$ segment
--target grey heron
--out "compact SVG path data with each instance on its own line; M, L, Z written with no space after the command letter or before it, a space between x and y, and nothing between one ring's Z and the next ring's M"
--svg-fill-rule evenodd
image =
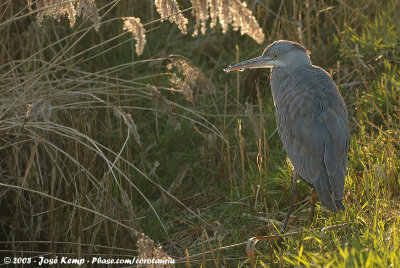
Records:
M281 231L285 231L294 201L296 189L297 172L303 180L315 190L322 205L334 213L345 208L342 201L348 158L349 137L348 114L345 104L336 84L328 73L320 67L312 65L309 51L301 45L295 42L284 40L272 42L264 51L261 56L239 63L223 70L227 72L236 70L240 71L250 68L271 68L270 83L274 102L276 109L276 120L278 132L284 148L294 168L293 177L292 196L286 217Z

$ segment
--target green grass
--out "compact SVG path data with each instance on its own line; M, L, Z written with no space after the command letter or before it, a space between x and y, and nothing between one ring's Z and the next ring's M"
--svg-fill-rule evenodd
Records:
M188 36L182 35L174 24L155 22L146 26L147 44L141 57L134 54L135 41L129 33L110 40L123 33L120 17L137 16L146 24L157 18L146 1L121 1L113 8L100 0L97 4L101 15L107 12L99 31L89 30L90 22L79 19L72 29L65 17L59 22L46 18L41 27L35 25L33 15L23 17L26 1L7 1L0 16L0 32L5 41L0 44L1 147L0 212L0 249L4 256L27 257L67 255L88 258L95 256L121 258L138 256L137 231L142 232L160 245L167 254L177 260L178 267L187 265L185 250L188 250L190 267L252 267L246 252L246 241L252 237L275 235L289 205L292 171L277 133L267 70L251 70L237 74L226 74L221 70L235 61L237 45L240 61L261 54L266 45L277 39L302 40L312 53L311 60L332 74L348 107L351 136L344 200L346 210L337 216L318 206L313 222L309 215L309 187L300 181L293 216L289 223L289 233L279 244L274 240L258 242L254 249L257 266L275 267L300 266L339 267L398 267L400 263L400 110L400 37L397 1L312 1L265 1L253 11L267 37L262 45L230 29L224 36L219 25L202 36L190 37L194 24L189 11L184 14L191 19ZM197 94L192 104L180 93L171 91L166 59L170 54L183 56L200 69L215 86L216 94ZM167 122L167 116L155 111L149 84L155 85L168 101L181 127L177 130ZM27 105L46 99L52 106L51 120L26 118ZM122 116L115 115L115 107L132 116L140 136L140 146L130 134ZM180 1L181 9L191 6L188 1ZM32 165L23 185L24 177L29 161ZM240 87L240 99L237 103L237 83ZM324 233L322 229L338 225ZM299 33L298 23L304 25Z

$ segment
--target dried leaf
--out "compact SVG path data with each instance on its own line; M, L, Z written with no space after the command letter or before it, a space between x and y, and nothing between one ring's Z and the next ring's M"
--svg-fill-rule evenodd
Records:
M137 258L139 259L156 260L164 262L162 263L164 264L158 263L151 264L147 267L157 268L160 267L173 267L173 264L175 264L175 260L170 257L163 251L161 247L155 247L154 242L154 241L147 236L143 234L142 235L138 240L137 242L138 250L138 254ZM137 267L142 267L139 263Z
M249 259L252 267L255 267L256 263L255 256L255 251L254 253L255 246L258 241L253 238L249 238L246 244L246 252Z

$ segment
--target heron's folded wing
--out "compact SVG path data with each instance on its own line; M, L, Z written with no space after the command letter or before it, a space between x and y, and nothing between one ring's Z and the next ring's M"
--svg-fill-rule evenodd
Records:
M328 195L333 195L334 199L341 199L343 191L345 173L347 166L347 148L349 139L347 119L347 111L343 101L331 77L322 69L315 67L306 67L289 76L281 86L276 102L278 129L285 149L292 163L304 180L318 188L317 192L321 201L333 199Z

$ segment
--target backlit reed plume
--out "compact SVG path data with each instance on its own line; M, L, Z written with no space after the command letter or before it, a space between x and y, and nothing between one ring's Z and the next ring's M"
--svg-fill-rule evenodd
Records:
M184 94L189 101L193 102L193 89L195 89L198 94L200 90L202 94L215 93L215 89L213 85L209 79L202 73L200 69L193 65L188 61L183 58L171 57L169 59L170 61L167 66L167 69L171 71L175 68L177 72L183 76L183 80L173 73L169 82L173 85Z
M34 1L30 0L26 0L31 11L33 7L33 2L35 3L36 7L37 14L36 19L38 24L41 25L45 16L49 16L58 21L60 20L62 16L67 15L70 23L70 27L73 27L75 24L77 16L81 16L84 18L90 18L94 24L96 31L99 29L99 15L98 10L95 4L95 0L79 0L75 1L65 0L38 0Z
M199 27L200 27L201 31L202 34L205 35L206 29L206 24L209 17L208 10L207 0L191 0L192 5L193 9L193 14L196 18L196 23L194 33L193 31L193 36L197 36Z
M76 14L77 16L81 16L81 15L85 18L90 18L93 23L96 30L97 32L99 29L100 23L100 19L99 15L98 10L95 4L95 0L79 0L76 9Z
M113 107L114 112L117 117L122 117L125 123L128 128L129 133L133 135L134 138L138 145L141 145L140 136L138 133L136 124L135 124L133 119L131 115L124 112L118 108L117 107Z
M141 55L142 54L144 47L146 43L145 29L141 23L139 18L131 17L125 17L127 18L123 18L124 22L124 24L123 29L128 31L132 33L136 41L136 45L135 46L137 55Z
M192 103L194 102L193 95L193 91L191 87L187 82L188 81L183 80L179 77L178 77L176 73L172 73L169 81L172 86L178 90L185 96L186 100L190 101Z
M152 85L148 85L152 92L152 98L153 104L155 108L156 115L157 117L157 112L160 111L162 115L166 116L167 118L168 123L174 126L175 130L179 130L180 129L180 125L177 121L172 109L168 104L167 101L164 96L160 93L156 87Z
M191 0L193 8L193 13L196 18L196 28L193 34L194 36L198 34L198 28L201 27L201 32L205 34L207 20L211 17L210 27L212 28L216 26L218 19L222 27L223 33L227 33L226 32L230 23L235 31L240 30L242 35L247 34L257 42L261 44L264 40L265 36L256 19L253 15L251 11L247 8L246 3L239 0ZM209 15L208 11L209 8Z
M170 22L175 23L179 26L178 27L183 34L187 34L187 25L188 21L186 17L183 16L176 0L155 0L154 4L156 5L157 10L161 17L162 18L168 19Z
M237 31L240 29L241 34L247 34L257 42L261 44L264 40L265 36L256 19L251 12L247 7L246 3L239 0L208 0L210 7L210 13L212 21L216 21L215 15L217 15L222 28L224 34L227 31L229 24L232 24L233 29ZM209 26L213 27L214 23Z

